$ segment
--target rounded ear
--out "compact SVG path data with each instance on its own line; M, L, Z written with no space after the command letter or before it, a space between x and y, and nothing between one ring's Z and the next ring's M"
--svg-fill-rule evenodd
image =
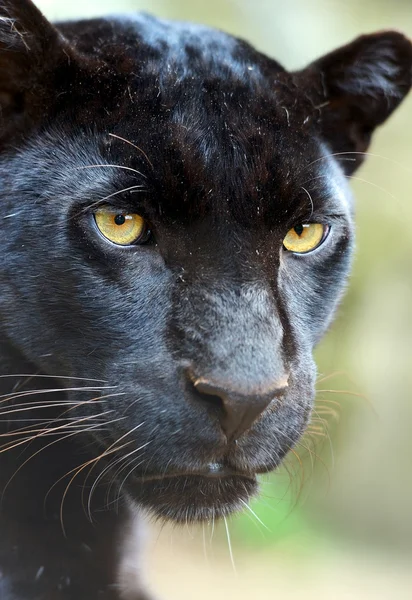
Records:
M68 61L65 40L57 30L50 24L30 0L0 0L0 148L17 134L26 132L42 119L51 97L53 75L59 62Z
M408 93L412 83L412 43L399 32L389 31L359 37L351 43L317 60L304 70L294 74L298 85L310 99L316 111L323 136L335 153L363 153L368 148L373 130L385 121ZM343 161L342 166L348 174L354 171L363 160L362 154L353 154L351 161Z

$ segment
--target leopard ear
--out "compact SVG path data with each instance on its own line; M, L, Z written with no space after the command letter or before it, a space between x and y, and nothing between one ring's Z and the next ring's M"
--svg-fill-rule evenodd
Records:
M307 69L295 74L299 85L311 99L324 138L335 153L348 152L362 153L367 150L374 129L385 121L408 93L412 82L412 43L399 32L389 31L359 37L351 43L321 58L310 65ZM354 154L351 161L342 161L342 166L348 174L354 171L362 161L362 154Z
M65 40L59 33L45 18L30 0L0 0L0 147L20 134L27 132L43 118L48 106L50 93L53 83L53 79L58 63L68 59L65 49Z

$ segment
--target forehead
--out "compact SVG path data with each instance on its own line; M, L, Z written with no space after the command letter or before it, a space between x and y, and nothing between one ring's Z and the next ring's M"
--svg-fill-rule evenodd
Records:
M155 225L164 227L174 236L183 231L201 235L205 244L213 231L213 240L219 231L236 232L240 235L278 231L282 234L297 223L321 219L331 215L350 219L351 208L350 197L344 176L327 150L317 152L315 161L301 161L296 169L285 168L284 163L273 164L272 176L265 185L260 185L256 176L256 167L247 176L242 168L237 174L226 171L220 163L216 164L207 181L194 173L188 176L180 163L169 156L165 150L154 153L149 139L147 144L139 142L132 146L122 138L91 133L66 135L61 129L54 129L30 145L7 163L3 172L12 173L10 195L25 199L30 189L27 206L32 206L33 215L47 207L53 208L48 218L61 220L65 214L78 215L103 202L124 210L138 212ZM191 165L198 165L202 159L191 157ZM138 149L138 143L150 153L143 155ZM212 222L218 229L210 228ZM233 193L225 193L231 188Z
M209 98L204 101L188 96L178 103L162 118L158 119L160 113L154 112L154 124L136 125L137 120L124 119L111 131L110 160L132 166L144 173L144 183L149 195L158 205L163 215L183 222L212 213L232 217L246 224L262 220L273 224L280 218L287 218L301 209L306 215L312 210L345 195L341 189L344 177L315 133L301 130L288 121L292 114L285 114L284 106L279 106L273 94L271 106L262 110L257 95L241 106L228 100L222 107L211 107Z
M322 157L325 153L311 125L311 110L304 93L293 85L292 77L277 64L256 51L247 44L223 33L200 26L166 22L142 15L130 19L98 20L93 25L93 49L90 48L90 24L82 31L82 24L61 26L66 36L71 37L82 52L90 52L105 65L86 69L84 76L90 80L78 88L95 89L97 97L89 104L80 99L76 118L80 127L94 114L93 129L98 133L95 140L102 160L135 169L142 174L140 183L147 191L147 196L164 214L183 220L209 212L232 213L239 218L248 220L251 215L288 212L294 202L307 207L309 203L330 196L331 177L340 180L339 173ZM118 182L119 189L137 183L135 173L117 170L111 172L111 179ZM314 185L317 191L312 201ZM139 201L146 200L141 193Z
M134 73L155 74L160 83L168 81L170 77L180 81L186 77L201 78L205 76L224 79L231 78L246 82L256 80L268 72L284 72L283 68L275 61L258 52L250 44L221 31L197 24L173 21L167 21L145 14L136 14L83 21L62 23L57 25L67 39L85 56L92 56L116 67L122 72L132 68Z

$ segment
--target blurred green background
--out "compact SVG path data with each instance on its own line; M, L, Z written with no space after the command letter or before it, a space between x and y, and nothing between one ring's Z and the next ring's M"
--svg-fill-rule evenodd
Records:
M357 198L358 249L351 283L335 324L316 352L319 367L318 396L314 428L280 472L262 482L263 498L252 506L254 512L231 519L228 524L232 545L232 561L225 528L176 531L167 527L149 536L149 559L145 570L154 590L167 600L242 599L301 598L412 599L412 237L411 233L412 215L412 95L374 138L368 162L351 181ZM412 0L128 0L70 0L37 0L39 7L52 19L92 16L129 10L143 10L164 17L189 20L210 24L244 38L293 70L364 32L394 28L412 36Z

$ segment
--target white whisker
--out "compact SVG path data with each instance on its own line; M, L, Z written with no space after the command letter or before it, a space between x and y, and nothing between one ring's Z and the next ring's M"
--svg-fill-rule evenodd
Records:
M252 509L249 504L242 499L240 499L240 501L245 507L253 516L258 522L258 523L264 527L264 529L270 533L272 533L271 531Z
M310 201L311 207L311 213L308 220L309 222L313 214L314 210L314 205L312 197L308 190L305 187L301 186L301 188L307 195Z
M154 167L152 163L145 152L139 147L127 139L115 134L111 133L107 134L111 137L115 138L124 142L128 144L136 149L144 156L151 167L154 171Z
M36 377L41 378L62 379L79 380L88 381L92 381L104 383L109 383L105 380L97 379L71 376L59 375L34 374L22 374L6 374L0 375L0 378L13 378L17 377L28 378L32 378Z
M228 524L226 516L223 516L226 532L229 553L232 567L235 574L237 573L233 554L231 541Z
M126 170L132 172L141 176L145 178L146 179L145 175L139 171L133 168L125 166L113 164L98 164L94 165L89 165L81 167L76 167L76 170L81 170L97 168L114 168Z

